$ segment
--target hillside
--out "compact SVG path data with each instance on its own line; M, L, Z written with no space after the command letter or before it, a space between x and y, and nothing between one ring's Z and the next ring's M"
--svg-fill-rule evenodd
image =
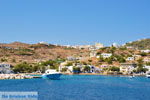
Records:
M13 42L15 43L3 44L1 42L0 47L0 61L1 63L4 62L10 63L14 65L15 64L26 61L27 62L32 63L36 63L41 61L45 61L51 59L62 58L64 59L70 56L87 56L88 54L88 53L84 51L86 50L81 50L77 49L69 48L62 46L58 46L50 44L49 45L43 44L37 43L39 44L29 44L18 42Z
M150 38L146 39L144 39L136 41L134 41L130 43L126 43L126 46L133 46L134 48L143 49L150 49Z

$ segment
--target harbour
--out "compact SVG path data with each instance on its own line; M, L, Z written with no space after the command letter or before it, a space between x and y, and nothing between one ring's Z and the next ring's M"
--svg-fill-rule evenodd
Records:
M131 79L127 77L113 76L92 75L62 75L60 79L61 80L45 80L41 78L34 79L30 79L6 80L0 80L0 91L18 91L22 92L27 91L37 91L39 95L38 100L86 100L149 100L150 96L149 94L150 92L150 79L143 77L136 77Z
M74 0L9 0L0 0L0 6L1 10L0 17L0 92L0 100L150 100L150 12L149 14L150 6L150 0Z

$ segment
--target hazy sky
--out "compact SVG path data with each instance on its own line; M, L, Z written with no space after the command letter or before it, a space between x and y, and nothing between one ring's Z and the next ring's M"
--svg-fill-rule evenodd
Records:
M40 41L44 41L49 43L58 44L69 44L73 45L78 44L92 44L96 42L100 42L108 45L114 42L121 44L126 42L143 38L150 38L150 0L0 0L0 42L7 43L15 41L19 41L29 43L35 43Z

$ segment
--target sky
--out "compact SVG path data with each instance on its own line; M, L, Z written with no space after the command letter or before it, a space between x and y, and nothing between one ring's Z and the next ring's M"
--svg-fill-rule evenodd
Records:
M110 45L115 42L119 44L123 44L127 42L145 38L150 38L150 0L0 0L0 43L8 43L12 42L17 41L28 43L35 43L43 41L53 44L70 45L78 45L93 44L97 42L103 43L105 45Z

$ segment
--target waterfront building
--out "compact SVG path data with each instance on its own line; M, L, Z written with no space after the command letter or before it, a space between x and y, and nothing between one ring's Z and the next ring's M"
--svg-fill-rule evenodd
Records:
M150 66L146 65L144 65L144 68L147 68L149 70L146 72L150 72Z
M87 66L91 69L86 73L96 73L100 71L100 69L94 66L90 65L84 65L80 63L74 63L71 65L67 65L68 62L64 62L60 64L59 69L61 72L63 68L64 68L68 69L65 71L68 73L72 73L77 72L73 69L75 68L73 67L81 69L80 70L80 72L84 72L84 67Z
M83 72L83 68L86 66L87 66L91 69L86 73L95 73L100 72L100 69L92 65L83 65L81 72L82 70Z
M9 64L0 64L0 73L3 74L10 74L14 72L11 70L11 68L12 66Z
M68 73L73 73L73 66L68 66L67 69L68 67L67 72Z
M122 72L124 74L130 74L135 68L136 70L137 65L134 63L121 63L120 68L120 72Z

